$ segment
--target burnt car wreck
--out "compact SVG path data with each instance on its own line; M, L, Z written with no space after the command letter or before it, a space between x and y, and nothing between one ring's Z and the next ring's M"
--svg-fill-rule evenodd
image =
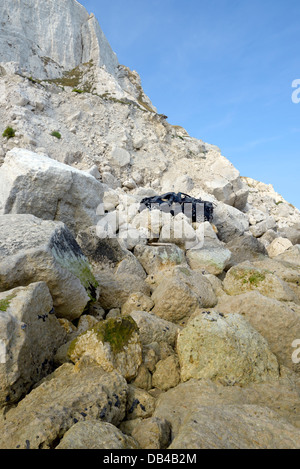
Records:
M142 199L140 206L140 212L146 209L152 210L157 209L161 211L175 216L179 213L183 213L194 222L202 222L207 221L211 222L213 219L213 203L194 198L184 193L179 192L179 193L170 192L159 196L150 197Z

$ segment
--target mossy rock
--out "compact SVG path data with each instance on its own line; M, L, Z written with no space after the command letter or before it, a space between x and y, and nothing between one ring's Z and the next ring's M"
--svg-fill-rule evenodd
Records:
M17 295L14 294L12 295L10 295L5 298L1 300L0 301L0 311L5 312L6 312L10 305L10 301Z
M99 323L95 326L88 330L72 341L69 348L68 355L71 358L79 339L88 334L92 333L96 335L98 341L104 343L102 344L108 343L113 353L116 354L124 350L131 338L133 334L139 332L138 326L131 316L126 316L121 318L111 318Z
M228 295L239 295L248 291L258 291L263 295L281 301L288 301L297 302L297 299L294 293L287 283L267 269L259 269L248 262L246 262L231 268L227 273L223 282L224 290Z
M127 379L130 380L135 377L142 362L142 347L139 336L139 330L135 321L129 316L118 318L113 318L100 322L73 340L70 345L67 354L69 359L75 363L85 356L87 356L94 361L106 371L109 372L116 370Z
M134 333L138 333L139 329L132 317L128 316L123 318L112 318L100 323L92 329L96 332L99 341L101 341L104 343L109 343L111 348L114 353L118 353L122 351L127 345L131 338Z

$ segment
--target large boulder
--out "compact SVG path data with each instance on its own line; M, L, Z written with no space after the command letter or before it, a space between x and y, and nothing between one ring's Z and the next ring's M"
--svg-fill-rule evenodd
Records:
M293 349L292 345L295 339L300 337L300 307L292 303L286 303L264 296L258 291L252 291L240 295L229 297L228 296L220 298L218 305L218 311L227 314L233 313L241 315L268 341L271 350L276 356L280 365L283 365L296 371L300 372L300 364L294 364L292 360Z
M2 215L0 221L0 291L5 291L20 286L25 286L31 283L42 281L46 282L52 296L56 315L72 320L80 316L89 302L97 298L97 283L90 268L89 263L70 232L63 223L38 219L32 215Z
M177 386L160 395L157 401L154 417L158 417L169 420L172 430L173 438L178 435L183 421L187 418L191 418L196 410L202 406L206 407L246 405L252 405L266 407L273 410L281 417L291 424L295 426L295 430L300 429L300 422L299 413L300 409L299 392L297 384L293 374L288 374L275 381L273 380L262 383L250 383L246 386L227 387L210 380L200 380L192 379Z
M178 435L174 439L168 449L172 450L187 449L269 449L298 449L300 442L300 431L292 425L282 419L274 412L269 409L251 405L239 405L235 406L215 406L199 407L183 421Z
M264 268L258 268L252 263L246 261L231 268L227 273L223 283L225 292L229 295L238 295L250 291L258 291L268 297L276 299L280 301L285 301L300 302L294 291L290 288L288 283L284 281L279 277L268 270Z
M182 380L187 381L192 378L199 379L212 379L228 386L239 385L244 385L250 382L263 382L270 378L277 379L279 375L279 368L277 360L270 350L266 340L240 315L231 315L227 317L215 311L199 313L190 320L185 328L179 333L177 341L177 350L180 363Z
M28 392L33 385L53 370L53 358L56 351L64 341L66 334L54 314L52 298L46 283L40 282L24 287L19 287L6 292L0 293L0 343L5 347L0 360L0 405L15 403Z
M103 190L102 184L89 174L59 162L44 155L34 153L23 149L15 148L7 153L4 163L0 169L0 214L6 214L27 213L46 220L54 220L64 222L73 233L77 233L81 229L97 223L98 219L97 208L102 201Z
M79 365L65 364L60 367L22 400L17 407L10 410L4 418L0 418L0 449L53 449L66 432L76 423L91 420L95 420L111 423L118 426L125 416L128 387L125 379L116 372L105 373L101 367L83 363Z
M300 244L298 244L291 247L282 253L277 256L276 255L276 260L290 263L295 265L296 266L300 267Z
M300 223L298 223L291 226L283 227L279 228L279 232L282 237L289 239L292 243L293 245L298 244L300 244Z

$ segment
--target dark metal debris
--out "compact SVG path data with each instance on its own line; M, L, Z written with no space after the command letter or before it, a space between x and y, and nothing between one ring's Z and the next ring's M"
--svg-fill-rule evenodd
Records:
M146 209L158 209L163 212L168 213L174 216L181 212L194 222L202 222L207 221L211 222L213 219L213 203L194 198L186 194L180 192L178 193L171 192L158 196L145 198L141 201L140 212Z

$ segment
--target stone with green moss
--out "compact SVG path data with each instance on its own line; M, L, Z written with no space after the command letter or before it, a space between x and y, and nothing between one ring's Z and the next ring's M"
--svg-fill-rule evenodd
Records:
M6 312L10 305L11 300L16 296L13 294L12 294L1 300L0 301L0 311L5 312Z
M68 351L68 357L75 363L85 356L88 356L106 371L109 372L116 370L123 375L126 379L131 380L137 375L138 369L142 361L142 346L140 340L138 327L135 321L129 316L118 318L111 318L99 323L73 340Z
M249 262L245 262L233 267L228 271L223 283L225 292L229 295L239 295L255 289L265 296L276 299L280 301L290 301L297 302L295 295L287 283L269 270L264 268L260 269Z

